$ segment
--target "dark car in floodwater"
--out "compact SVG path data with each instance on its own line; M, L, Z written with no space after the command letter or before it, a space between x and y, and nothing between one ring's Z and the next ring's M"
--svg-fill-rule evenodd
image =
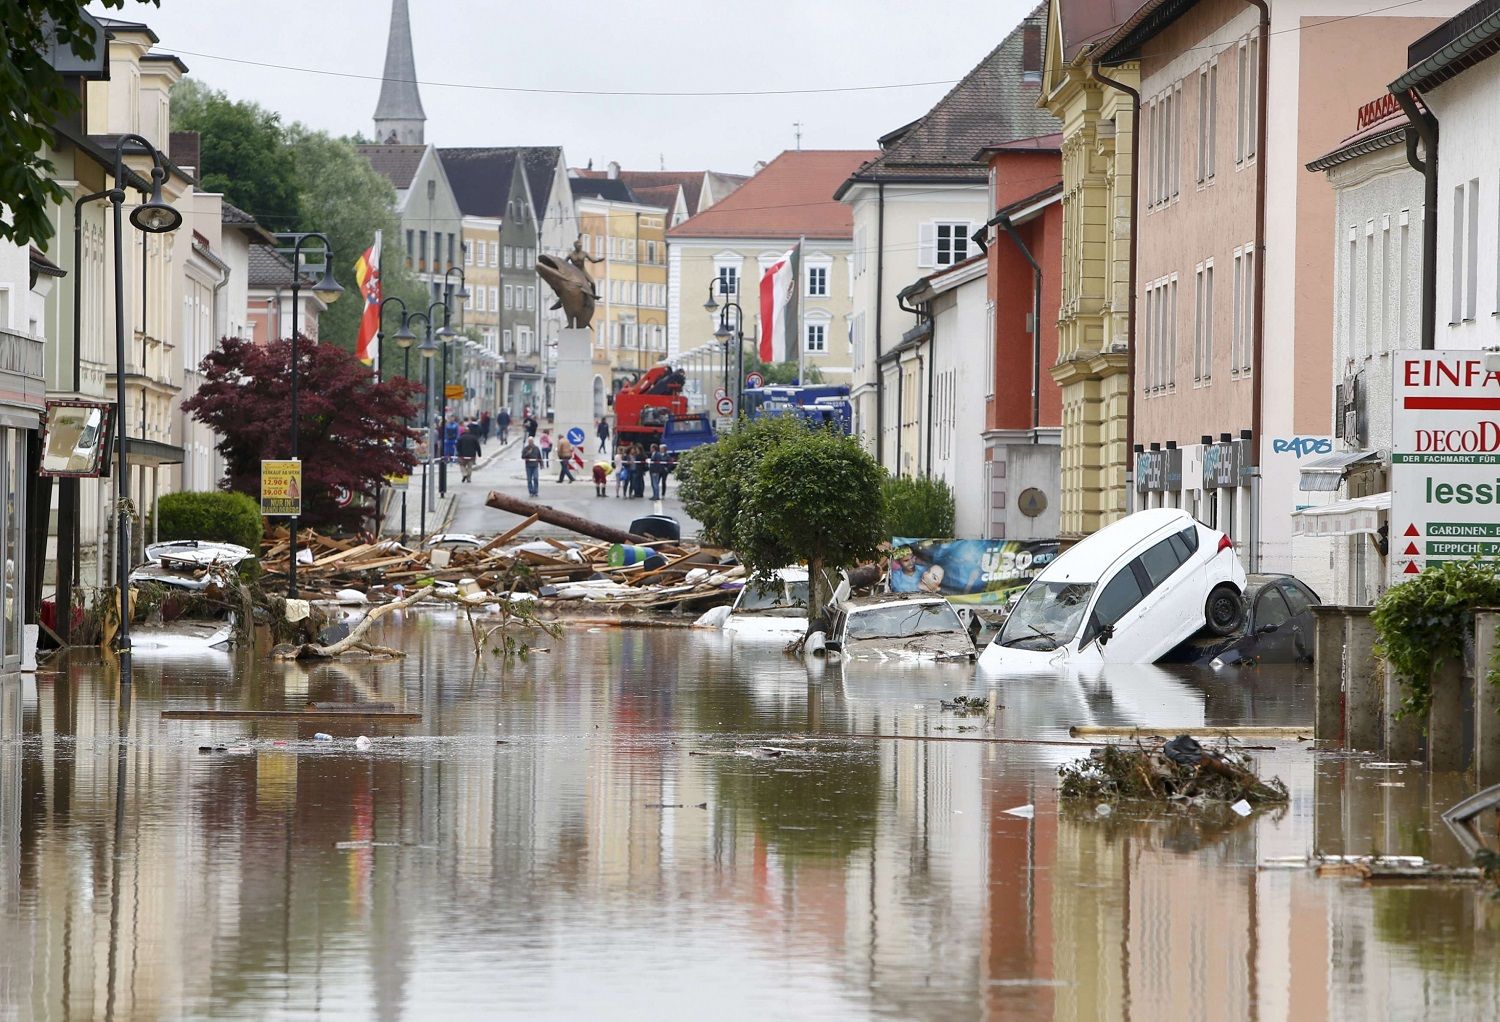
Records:
M1314 623L1311 607L1322 603L1317 593L1297 578L1283 574L1250 574L1242 597L1243 609L1240 627L1234 635L1219 637L1200 633L1183 642L1157 662L1209 665L1216 659L1224 665L1247 663L1285 664L1311 662L1314 648Z

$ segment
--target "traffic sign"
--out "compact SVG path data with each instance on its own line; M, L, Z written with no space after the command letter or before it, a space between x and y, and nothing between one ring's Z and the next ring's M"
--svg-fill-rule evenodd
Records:
M718 413L721 417L728 418L733 416L735 411L735 403L733 399L727 396L722 396L718 398L716 406Z
M714 395L715 400L719 401L727 397L728 393L726 388L722 386L715 388Z
M302 488L301 465L300 460L263 460L261 464L261 512L263 516L280 516L299 517L301 510L301 492Z
M444 393L447 399L452 400L463 399L465 396L465 387L461 384L446 384Z
M745 387L752 389L763 387L764 382L764 376L759 372L750 372L745 379Z
M1500 402L1500 375L1485 371L1483 350L1397 352L1393 385L1390 530L1394 539L1390 573L1395 584L1443 560L1500 559Z
M582 428L578 427L573 427L568 430L566 434L566 439L576 447L584 443L585 439L585 434Z

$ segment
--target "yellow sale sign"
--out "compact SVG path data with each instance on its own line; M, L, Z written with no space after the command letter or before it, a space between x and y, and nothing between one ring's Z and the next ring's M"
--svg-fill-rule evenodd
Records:
M302 499L302 482L301 463L297 460L263 460L261 475L261 511L263 516L300 516Z

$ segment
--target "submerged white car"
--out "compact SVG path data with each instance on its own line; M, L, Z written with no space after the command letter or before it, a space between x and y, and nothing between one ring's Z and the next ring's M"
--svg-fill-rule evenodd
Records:
M975 651L967 629L952 606L942 597L894 593L841 601L835 609L824 649L831 653L841 653L846 657L880 657L919 660L973 659Z
M723 625L724 631L748 639L764 638L785 642L805 634L808 626L809 583L807 569L798 567L780 568L767 579L752 578L746 581Z
M1048 565L1027 587L1001 629L980 657L981 671L1006 673L1034 671L1065 663L1152 663L1188 637L1204 629L1219 635L1231 634L1240 622L1246 577L1228 536L1205 526L1180 509L1161 508L1136 512L1083 539Z

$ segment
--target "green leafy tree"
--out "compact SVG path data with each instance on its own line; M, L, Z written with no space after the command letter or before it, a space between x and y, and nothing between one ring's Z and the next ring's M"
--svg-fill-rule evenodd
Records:
M944 480L921 477L888 476L883 483L883 505L885 509L885 533L887 537L932 538L947 538L953 536L956 509L953 491Z
M824 428L803 430L803 434L771 447L759 461L740 520L738 552L748 565L760 572L788 563L806 562L811 580L809 616L818 617L829 597L828 573L855 565L876 555L884 537L881 487L886 473L856 439Z
M258 502L246 494L226 491L182 492L163 494L157 502L159 540L163 541L192 539L239 544L257 553L263 532L263 521Z
M223 193L231 203L253 214L267 230L286 231L301 223L299 183L286 131L278 115L251 102L235 101L195 79L184 78L172 90L173 129L200 133L200 186L206 191Z
M680 495L687 513L702 524L701 539L707 544L733 549L738 547L741 511L761 458L776 445L793 441L808 431L800 420L790 417L776 417L752 422L742 421L734 432L684 454L679 463ZM770 567L784 566L785 561Z
M67 201L67 192L55 181L55 167L45 155L53 140L52 126L79 109L80 99L48 62L52 39L77 51L85 60L94 58L100 41L81 13L87 5L73 0L6 0L0 4L0 93L7 108L0 118L0 203L9 213L0 223L0 237L20 245L45 242L52 234L51 206ZM106 9L124 8L130 0L99 0ZM159 0L136 0L156 6Z

